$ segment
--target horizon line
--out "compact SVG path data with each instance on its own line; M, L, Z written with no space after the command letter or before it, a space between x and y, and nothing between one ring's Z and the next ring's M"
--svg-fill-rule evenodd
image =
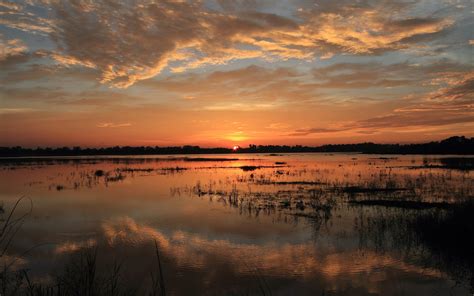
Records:
M122 148L128 147L133 148L149 147L152 148L183 148L185 147L203 149L225 149L232 150L236 145L241 149L248 149L252 146L261 147L268 147L272 146L277 147L299 147L316 148L334 145L357 145L364 144L387 145L407 145L426 144L440 142L454 138L462 138L470 140L474 139L474 137L467 137L463 135L455 135L437 140L414 142L375 142L371 141L350 143L340 143L338 144L332 143L316 145L309 145L295 144L291 145L287 144L249 144L245 146L236 144L225 147L221 146L204 146L188 144L180 145L170 145L166 146L152 145L136 145L138 146L127 145L94 146L82 146L78 145L64 146L23 146L19 145L13 146L6 146L0 145L0 148L5 149L21 148L22 149L63 149L67 148L73 150L77 148L82 149L99 149Z

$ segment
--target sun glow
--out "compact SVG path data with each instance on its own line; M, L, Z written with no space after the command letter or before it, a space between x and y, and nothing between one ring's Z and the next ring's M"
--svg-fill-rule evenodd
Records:
M234 132L226 135L225 138L225 139L230 140L235 142L239 142L247 140L249 137L242 132L243 131L237 131L239 132Z
M232 151L236 151L240 149L240 146L236 145L234 145L232 149L234 150Z

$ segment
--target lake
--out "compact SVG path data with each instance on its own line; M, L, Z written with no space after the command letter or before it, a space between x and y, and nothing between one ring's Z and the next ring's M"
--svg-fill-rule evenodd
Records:
M224 155L116 156L0 159L0 199L3 203L2 221L12 227L0 244L4 252L2 265L8 266L9 280L2 286L13 291L13 278L19 274L42 287L72 289L83 280L79 275L88 271L93 260L94 273L92 286L99 291L114 291L143 295L158 290L169 295L472 295L474 289L472 239L473 220L471 215L474 186L471 158L448 156L333 154L235 154ZM7 216L21 197L11 219Z

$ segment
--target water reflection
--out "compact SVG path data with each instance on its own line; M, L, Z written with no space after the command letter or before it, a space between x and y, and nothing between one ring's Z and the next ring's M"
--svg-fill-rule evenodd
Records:
M21 192L34 200L34 211L13 241L4 259L21 258L11 271L18 271L27 268L30 279L52 288L59 283L73 285L64 278L88 259L97 258L97 281L120 277L120 289L138 294L152 293L153 277L149 274L157 270L154 241L160 252L167 293L179 295L212 294L311 294L358 295L379 294L388 295L443 294L468 295L472 282L472 218L460 214L457 204L463 203L462 210L473 195L474 186L470 170L434 167L421 157L399 156L389 158L358 155L260 155L219 159L215 156L123 159L23 160L17 163L0 162L0 193L6 209L10 209ZM24 256L19 255L32 246L45 243L50 245L38 247ZM83 250L97 250L97 255L80 255ZM454 243L450 244L439 243L447 238ZM444 236L437 241L433 233Z

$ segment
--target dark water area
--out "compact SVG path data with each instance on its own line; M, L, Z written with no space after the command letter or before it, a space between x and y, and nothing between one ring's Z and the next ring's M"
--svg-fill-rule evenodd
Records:
M399 155L322 154L255 154L176 156L26 158L0 159L0 199L2 206L1 222L10 227L0 240L2 266L7 266L0 275L0 290L6 295L24 295L31 291L47 291L33 295L57 295L59 287L63 294L82 295L413 295L471 295L474 291L474 184L471 157Z

